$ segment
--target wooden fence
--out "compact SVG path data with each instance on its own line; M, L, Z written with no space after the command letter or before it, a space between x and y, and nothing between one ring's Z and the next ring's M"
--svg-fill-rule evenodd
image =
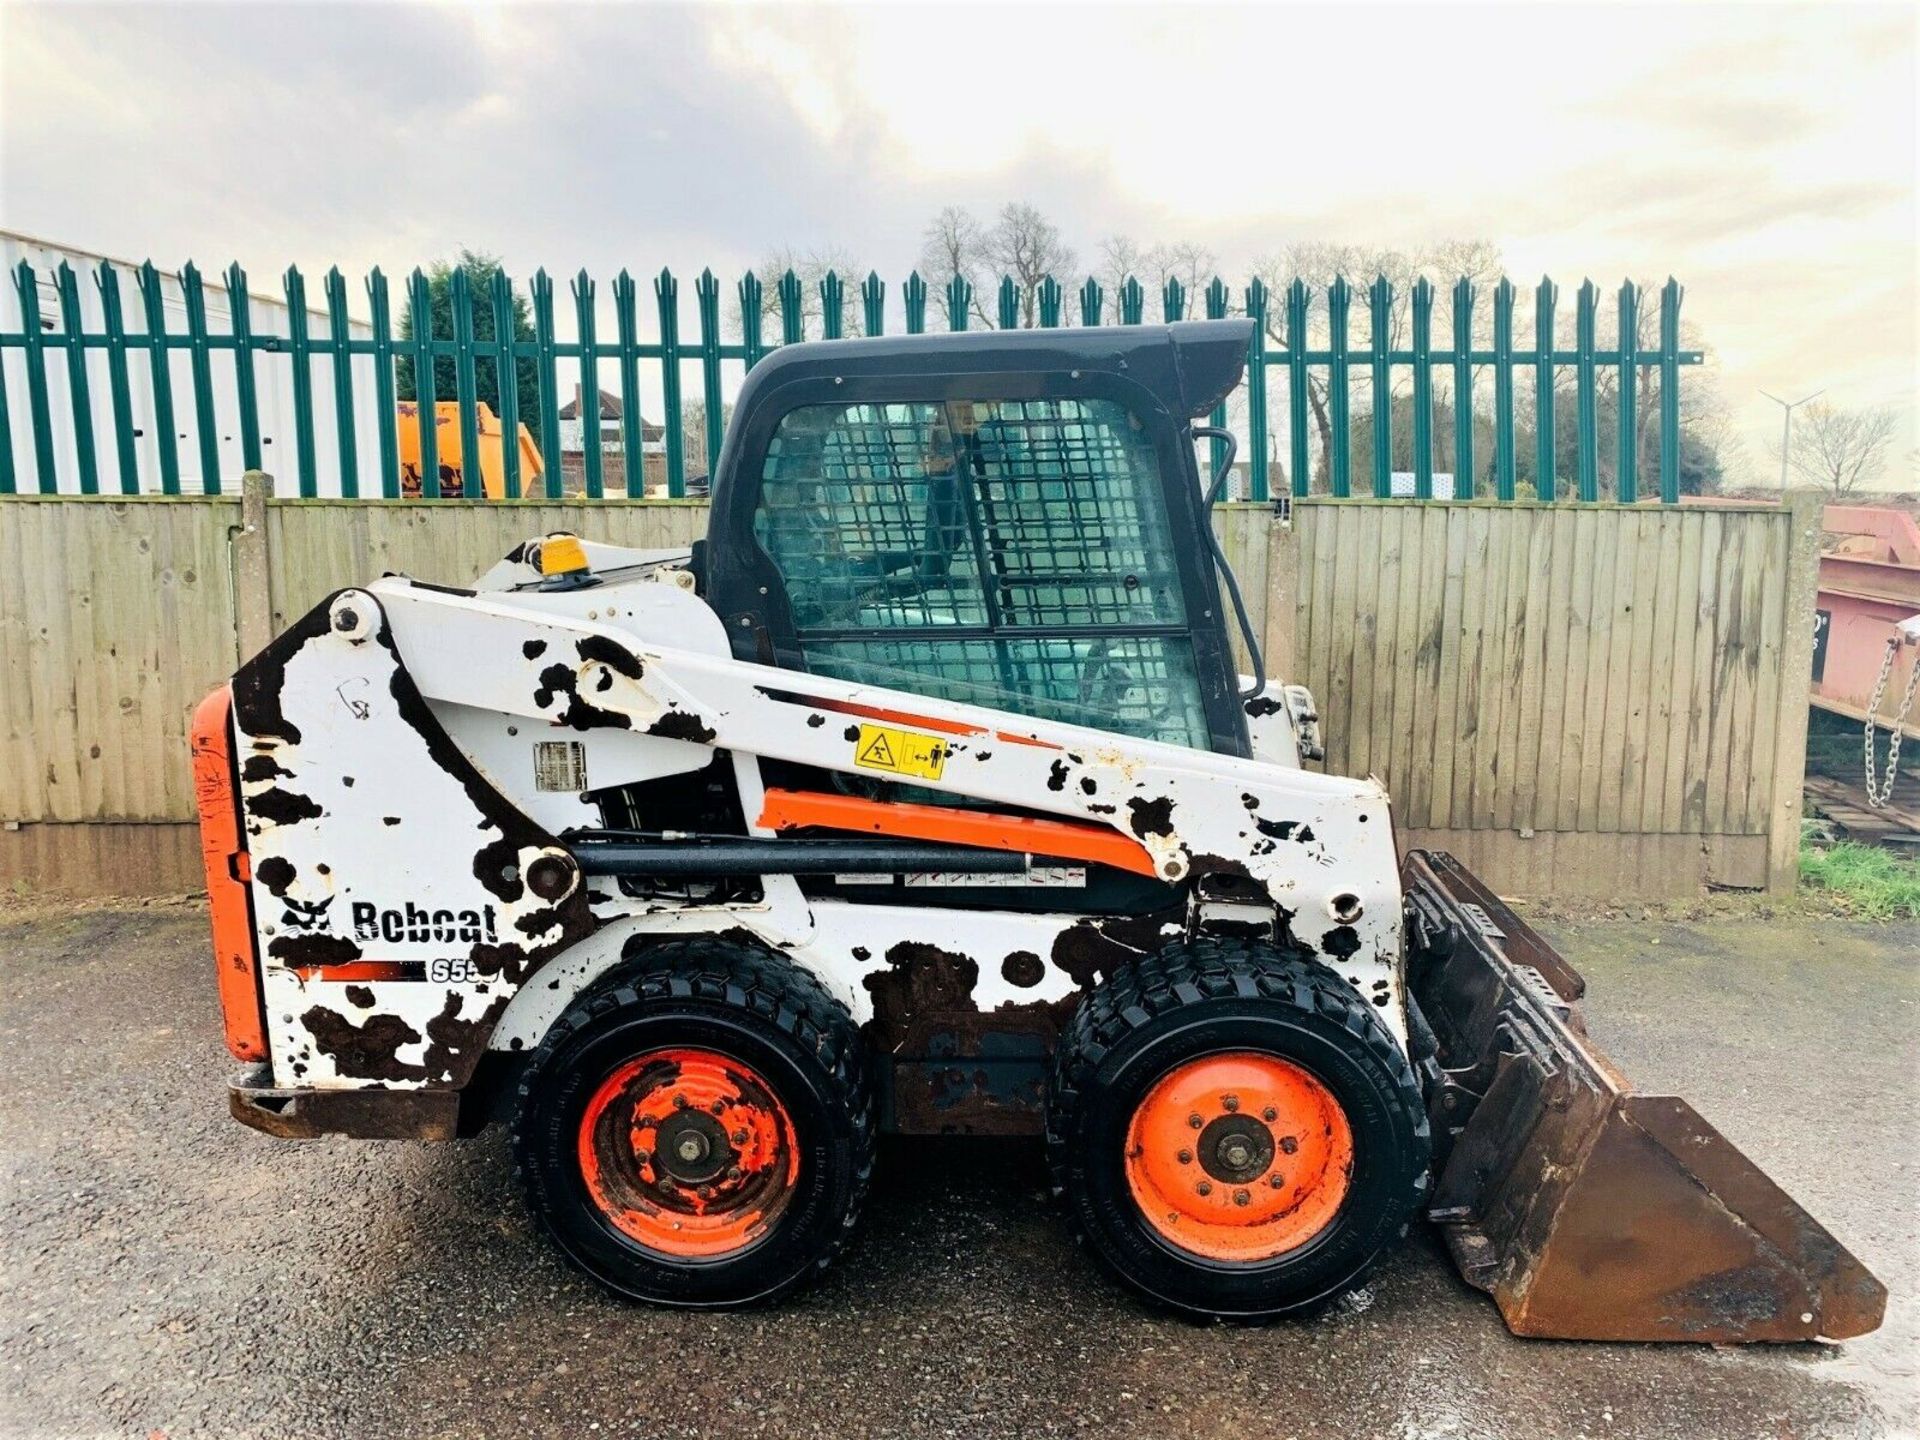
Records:
M1790 888L1796 855L1818 527L1818 506L1695 509L1374 502L1300 501L1289 527L1268 506L1220 506L1215 519L1271 658L1270 671L1311 685L1329 738L1328 771L1380 775L1392 788L1401 843L1446 846L1504 891L1633 897L1697 893L1703 885ZM184 891L200 885L185 734L191 707L257 645L331 590L393 570L448 583L466 582L527 536L559 528L642 547L684 544L705 530L703 502L622 502L406 506L354 501L272 501L255 491L241 497L18 497L0 501L0 885L114 892Z
M1804 505L1662 509L1306 503L1296 508L1295 674L1316 693L1328 738L1327 771L1379 775L1390 785L1401 843L1450 849L1504 890L1630 897L1696 893L1703 887L1790 888L1796 862L1812 637L1812 578L1817 559L1818 508Z

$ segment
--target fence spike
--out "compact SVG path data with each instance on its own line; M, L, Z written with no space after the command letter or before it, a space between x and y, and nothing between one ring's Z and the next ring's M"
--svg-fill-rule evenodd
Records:
M373 336L377 415L376 420L381 452L381 488L384 498L393 499L402 496L401 471L397 439L398 403L396 398L397 366L391 321L391 303L388 279L377 265L370 272L367 280Z
M1019 304L1019 292L1011 276L1003 276L998 287L998 327L1004 330L1017 329L1020 323Z
M906 328L909 334L924 334L927 297L927 286L916 269L910 275L904 288Z
M1495 414L1495 465L1496 495L1501 502L1510 503L1515 499L1517 484L1516 442L1513 409L1513 315L1517 291L1510 279L1503 275L1495 290L1494 328Z
M496 387L502 436L502 484L504 498L512 500L521 497L519 373L521 360L517 350L516 315L511 281L503 269L495 268L491 282L494 328Z
M1681 303L1685 289L1670 274L1661 292L1660 329L1660 481L1663 504L1677 504L1679 500L1679 396L1678 376Z
M1223 280L1216 275L1203 295L1207 317L1213 319L1226 318L1229 301L1229 292ZM1227 446L1225 441L1217 438L1209 441L1209 467L1211 475L1218 475L1226 461ZM1209 418L1210 424L1217 429L1225 429L1228 423L1228 409L1224 397L1213 409Z
M118 271L110 261L100 260L93 277L100 296L107 355L110 396L114 421L119 489L124 494L137 494L140 488L130 381L127 364L128 337L125 328Z
M1476 496L1477 478L1474 472L1473 397L1472 319L1476 298L1475 286L1464 275L1454 284L1452 296L1452 328L1454 408L1454 492L1455 498L1470 499Z
M794 271L790 267L780 278L778 285L778 298L780 306L783 344L797 343L804 339L804 298L802 285Z
M724 403L722 398L721 353L718 283L710 270L704 270L696 283L696 296L701 332L700 358L704 431L702 438L704 453L703 469L710 479L723 443L724 421ZM636 492L630 479L629 494L638 494L644 491L644 475L641 489Z
M1555 343L1556 339L1555 312L1558 290L1550 277L1543 276L1536 290L1535 356L1536 374L1536 496L1543 501L1553 501L1557 494L1557 452L1555 418Z
M1434 473L1433 450L1432 349L1431 329L1434 288L1423 274L1417 278L1412 290L1413 403L1412 436L1415 497L1423 500L1432 498Z
M1392 403L1390 357L1390 330L1394 289L1384 274L1378 274L1368 291L1371 412L1373 491L1375 498L1390 498L1392 493Z
M433 336L430 282L424 271L416 265L406 282L414 395L419 441L419 478L421 498L436 499L441 495L437 424L437 379L432 348Z
M358 461L354 415L353 377L351 351L351 324L347 306L345 276L335 264L329 268L322 280L328 319L326 346L333 382L336 445L340 492L343 498L358 498Z
M685 496L685 456L677 298L677 281L664 266L655 281L661 336L664 439L668 496L677 499ZM782 282L783 293L790 288L794 302L794 322L799 323L800 284L790 269Z
M235 353L236 388L240 423L243 465L250 470L265 468L257 400L257 381L250 311L250 292L246 274L237 261L227 271L230 326Z
M1286 345L1288 369L1288 415L1291 494L1296 497L1305 497L1311 492L1308 441L1308 312L1310 293L1304 282L1296 275L1286 289Z
M1256 275L1246 288L1247 314L1254 322L1249 348L1247 375L1249 500L1258 503L1269 501L1268 420L1266 402L1266 357L1268 291L1264 280Z
M822 321L823 339L841 339L844 333L844 292L842 284L836 272L829 268L819 285L822 307Z
M579 350L579 381L577 405L581 431L583 486L587 499L604 498L603 437L598 365L598 349L595 307L595 284L583 266L569 287L575 301L577 343Z
M1624 504L1636 503L1638 498L1639 443L1638 414L1639 367L1637 362L1640 294L1639 288L1630 277L1624 279L1617 295L1617 321L1616 486L1617 498Z
M25 354L29 399L29 421L34 442L38 486L41 493L57 493L58 479L53 448L49 392L45 370L46 343L39 301L39 279L33 267L23 258L14 269L14 279L22 314L22 340Z
M312 391L312 349L304 277L296 266L289 266L281 279L287 307L288 343L294 416L296 471L300 494L304 498L313 498L318 492L314 405Z
M951 278L946 289L949 331L959 332L967 330L973 290L971 283L962 275L955 273Z
M870 271L861 288L864 317L864 333L869 336L879 336L885 333L885 282L878 276L877 271Z
M1080 291L1081 323L1085 326L1098 326L1102 323L1103 301L1103 290L1096 279L1089 276Z
M69 408L75 436L75 460L81 494L98 494L98 475L94 444L92 405L84 345L84 318L81 312L77 278L69 262L62 260L54 272L68 380Z
M560 499L564 493L564 474L558 415L559 407L553 288L551 278L543 267L536 270L530 282L530 297L535 322L536 373L539 392L540 442L542 450L545 494L548 499Z
M142 297L146 329L144 339L149 355L149 372L154 404L154 425L162 494L180 494L176 421L172 383L171 360L165 321L165 297L160 274L149 258L138 270L138 282ZM10 449L0 459L0 465L10 460Z
M1055 278L1050 274L1043 278L1037 294L1039 326L1043 328L1057 328L1062 322L1063 290Z
M743 350L747 367L750 371L766 353L764 337L764 285L757 275L750 271L742 277L737 288L741 305Z
M1337 276L1328 290L1330 356L1328 386L1328 402L1334 453L1331 458L1330 473L1332 494L1343 499L1351 494L1350 443L1350 360L1348 344L1348 327L1352 290L1344 276Z

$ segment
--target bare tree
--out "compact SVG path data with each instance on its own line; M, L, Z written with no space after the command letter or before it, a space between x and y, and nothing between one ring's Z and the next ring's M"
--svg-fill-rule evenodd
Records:
M1201 294L1218 266L1214 252L1194 242L1157 243L1144 247L1127 235L1113 235L1100 243L1101 260L1096 277L1110 297L1117 295L1128 278L1136 278L1147 292L1148 314L1157 315L1158 300L1170 280L1178 280L1186 292L1189 316L1203 313Z
M803 338L818 338L824 333L821 283L830 272L836 275L844 288L843 333L850 336L864 335L864 311L858 291L868 272L851 252L837 245L806 249L786 245L768 252L754 270L763 290L763 332L770 343L779 341L782 312L779 293L783 278L790 270L799 282L799 308ZM741 322L737 297L732 303L737 329Z
M953 317L948 287L955 275L963 278L971 288L970 313L983 324L990 323L983 299L982 273L986 260L986 230L972 213L961 206L945 206L925 229L918 273L929 289L934 304L951 329Z
M1142 272L1149 269L1148 249L1129 236L1116 234L1103 239L1099 245L1100 256L1095 277L1108 296L1116 296L1128 277L1139 277L1144 285L1151 278Z
M1819 401L1805 406L1793 428L1792 443L1787 458L1790 469L1810 483L1823 487L1837 498L1851 496L1881 473L1898 422L1895 412L1889 408L1846 410Z
M1021 202L1009 202L1002 210L998 219L984 237L982 255L995 277L1005 276L1013 279L1019 298L1020 325L1028 329L1036 324L1037 295L1042 282L1050 275L1058 277L1070 271L1076 261L1074 251L1064 243L1057 227L1032 205Z

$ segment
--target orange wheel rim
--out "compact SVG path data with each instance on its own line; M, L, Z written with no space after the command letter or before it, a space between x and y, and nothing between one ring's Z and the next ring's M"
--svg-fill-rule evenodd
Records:
M1304 1068L1276 1056L1234 1051L1181 1064L1155 1083L1135 1111L1127 1132L1124 1163L1130 1191L1148 1225L1171 1245L1210 1260L1258 1263L1297 1249L1324 1231L1336 1216L1351 1186L1353 1133L1342 1107L1327 1086Z
M589 1100L578 1129L578 1160L591 1201L614 1227L643 1246L677 1258L720 1258L748 1248L768 1231L793 1198L801 1157L791 1117L769 1084L751 1068L716 1051L688 1048L654 1050L625 1062L606 1079Z

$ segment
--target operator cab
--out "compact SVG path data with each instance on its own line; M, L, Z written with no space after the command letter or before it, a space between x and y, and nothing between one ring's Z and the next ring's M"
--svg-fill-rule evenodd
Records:
M716 473L704 566L708 601L726 624L736 657L1243 757L1250 747L1222 610L1207 503L1194 455L1195 427L1240 380L1253 330L1250 320L1104 329L983 332L790 345L763 359L744 384Z

